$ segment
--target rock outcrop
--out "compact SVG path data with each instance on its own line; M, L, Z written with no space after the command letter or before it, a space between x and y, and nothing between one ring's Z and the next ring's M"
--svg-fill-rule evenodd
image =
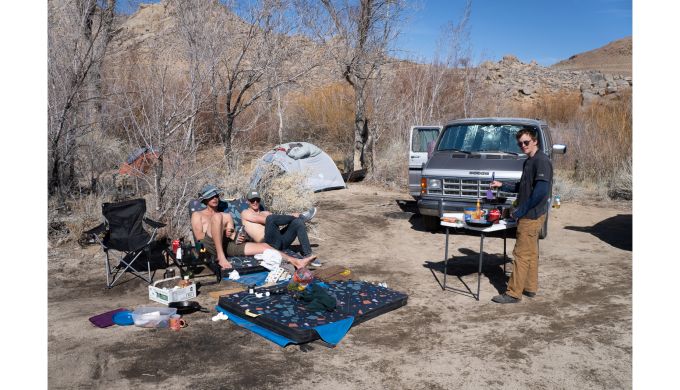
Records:
M632 77L619 74L605 73L595 70L564 70L539 66L534 60L528 64L522 62L512 55L508 55L498 62L485 62L480 65L480 71L482 79L487 86L504 97L518 101L540 98L545 95L563 92L580 92L583 104L601 98L614 98L624 91L629 91L632 87Z

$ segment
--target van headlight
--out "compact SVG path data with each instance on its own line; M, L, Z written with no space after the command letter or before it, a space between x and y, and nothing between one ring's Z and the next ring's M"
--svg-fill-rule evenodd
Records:
M430 191L433 190L441 190L441 179L428 179L428 188Z
M421 185L423 194L427 193L432 194L442 194L442 183L441 179L435 179L431 178L425 179L425 178L421 181Z

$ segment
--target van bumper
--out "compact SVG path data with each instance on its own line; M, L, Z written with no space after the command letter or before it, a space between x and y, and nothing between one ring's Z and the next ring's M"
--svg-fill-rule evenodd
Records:
M417 201L418 210L421 215L441 217L441 214L447 212L462 212L466 208L476 206L476 202L442 199L422 198Z

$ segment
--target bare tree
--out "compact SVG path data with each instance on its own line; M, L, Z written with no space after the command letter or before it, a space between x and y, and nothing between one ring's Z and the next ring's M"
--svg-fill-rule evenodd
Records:
M65 188L74 184L75 176L74 165L77 142L78 138L99 128L101 107L101 95L100 68L113 33L113 25L115 0L100 1L94 0L53 0L48 3L48 143L49 194L57 194L63 201Z
M320 0L320 5L314 1L307 1L309 9L320 8L306 20L314 32L331 51L331 55L338 67L341 75L352 88L355 94L354 141L353 149L348 154L346 169L352 172L356 165L366 168L369 173L373 171L373 158L374 128L371 122L368 105L370 84L384 64L389 61L390 44L394 41L398 33L396 27L403 14L404 4L399 0L360 0L356 2L345 0Z
M217 75L217 68L220 58L223 54L224 42L229 38L225 33L225 18L220 16L224 8L215 0L208 0L186 1L172 0L176 21L178 34L185 46L185 55L188 65L188 83L190 84L191 106L194 111L198 110L201 105L206 102L206 95L210 96L211 107L206 107L207 110L216 110L217 98L217 92L214 88ZM193 117L187 124L186 142L195 147L196 141L196 134L197 118Z
M228 1L226 5L229 11L243 19L238 20L228 13L224 15L232 20L225 24L228 36L225 42L224 54L220 58L216 83L216 88L224 98L217 111L221 123L220 134L228 169L234 168L233 145L236 119L263 97L269 98L283 86L295 83L319 65L313 61L300 61L301 53L309 42L300 37L292 37L297 28L295 13L290 0L256 0L246 2Z

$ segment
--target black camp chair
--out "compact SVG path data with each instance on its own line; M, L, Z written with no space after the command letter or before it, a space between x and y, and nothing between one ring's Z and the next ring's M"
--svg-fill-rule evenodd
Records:
M101 245L106 257L105 262L108 288L112 288L119 279L124 275L126 271L150 284L152 283L150 246L156 236L157 229L167 225L144 217L146 210L146 203L144 199L136 199L115 203L103 203L101 212L106 222L84 233L94 236L95 240ZM117 265L112 268L109 252L111 249L119 252L120 257ZM138 268L141 261L137 261L143 253L146 257L146 270ZM152 228L151 234L144 230L143 222Z
M219 284L222 279L222 273L221 268L217 262L216 258L204 250L202 251L198 250L196 243L198 241L193 230L190 225L189 229L192 235L192 241L187 245L182 241L181 245L183 249L183 254L182 259L177 259L175 253L171 251L167 252L169 263L172 263L178 267L182 276L190 271L194 276L194 278L203 277L213 277L216 279L211 282L201 282L202 286L215 284ZM189 217L191 221L191 215L196 211L201 210L201 204L200 200L195 200L191 199L188 205ZM218 211L222 212L227 210L228 206L227 202L221 200L218 206ZM196 274L200 267L204 267L211 271L211 274L204 275Z

